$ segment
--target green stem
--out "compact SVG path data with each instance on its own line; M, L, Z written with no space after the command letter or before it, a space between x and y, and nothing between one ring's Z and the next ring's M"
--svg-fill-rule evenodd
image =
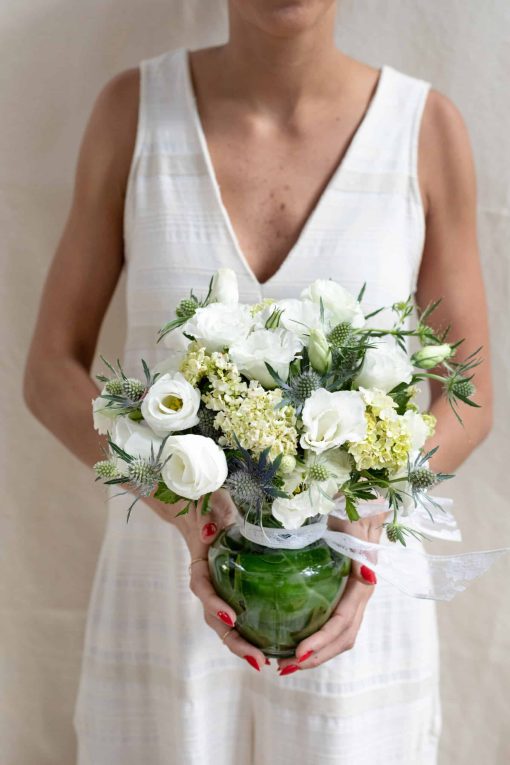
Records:
M421 372L416 375L414 375L415 379L418 380L427 378L436 380L443 383L447 382L448 378L432 373Z
M371 328L360 328L356 330L358 333L375 334L382 336L386 335L401 336L418 336L417 330L401 330L397 329L391 330L387 330Z

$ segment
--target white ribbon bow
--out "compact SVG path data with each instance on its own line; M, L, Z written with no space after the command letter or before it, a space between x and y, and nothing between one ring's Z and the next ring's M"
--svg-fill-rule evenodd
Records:
M299 549L323 538L331 548L371 568L379 576L411 597L450 601L456 594L465 590L469 583L484 574L495 561L510 551L509 547L449 555L431 555L413 546L404 546L399 542L393 543L386 539L384 543L368 542L346 533L328 529L326 515L317 522L293 530L263 527L243 520L240 527L242 535L253 542L270 548ZM453 541L461 541L461 532L454 517L448 508L453 504L451 498L433 498L444 510L437 513L437 520L432 520L425 509L420 505L405 519L406 525L431 537ZM389 506L378 503L365 502L358 505L360 516L365 517L387 511ZM347 520L343 502L337 501L331 515Z

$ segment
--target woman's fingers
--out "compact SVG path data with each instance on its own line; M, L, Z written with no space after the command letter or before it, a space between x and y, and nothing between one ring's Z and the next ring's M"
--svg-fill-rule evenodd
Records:
M205 614L205 621L217 634L223 641L226 647L235 655L246 660L253 668L259 671L267 663L265 655L258 649L246 640L234 629L229 632L227 626L208 614Z
M190 585L190 589L199 599L203 605L205 618L210 617L215 619L221 624L234 627L236 616L235 610L218 596L211 582L207 560L202 561L198 560L191 566Z
M325 663L337 655L353 648L355 644L358 631L361 624L366 603L361 601L350 623L345 625L345 629L335 638L329 643L324 646L319 652L314 654L309 659L299 663L300 669L311 669ZM310 660L315 657L315 661Z
M207 512L202 513L203 500L200 501L196 514L196 518L200 539L207 544L211 544L222 529L234 523L238 515L238 511L230 495L226 490L220 489L212 494L209 500Z
M344 650L349 650L353 647L366 605L373 591L373 587L376 582L375 575L373 571L353 561L347 585L340 601L330 618L321 629L301 642L296 648L296 657L277 661L281 670L287 667L295 667L301 669L311 669L323 663Z
M210 580L207 561L197 561L192 567L190 589L201 601L204 611L204 618L207 624L217 633L220 638L224 638L223 642L234 654L246 660L250 665L259 670L266 662L266 658L262 652L243 638L234 628L236 616L235 611L217 595Z

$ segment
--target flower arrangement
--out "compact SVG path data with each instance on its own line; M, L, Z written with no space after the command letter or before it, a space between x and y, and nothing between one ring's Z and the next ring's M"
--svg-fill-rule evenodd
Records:
M378 327L376 317L384 308L365 314L362 307L364 288L356 298L334 280L320 278L305 288L297 299L267 300L251 305L239 302L236 276L230 269L221 269L212 276L207 294L200 299L193 292L176 307L175 316L159 330L158 338L169 350L168 358L150 370L143 359L141 380L126 376L118 359L116 368L102 357L111 375L97 375L104 387L93 403L94 424L99 433L108 435L108 452L94 467L98 481L122 485L137 496L126 517L138 499L151 494L167 504L186 499L182 514L201 501L201 512L207 512L210 495L221 487L227 488L245 518L263 527L296 530L329 513L340 500L350 521L359 519L358 502L383 497L392 513L384 526L388 540L406 545L406 536L419 534L405 520L419 505L430 513L437 504L427 490L452 476L431 471L427 463L435 450L425 453L422 447L434 431L435 419L416 404L417 384L429 377L440 382L457 418L459 401L474 407L473 369L480 363L477 350L461 362L454 361L459 342L447 343L447 331L439 335L426 323L437 302L420 311L415 329L409 329L406 320L414 309L411 299L386 307L393 317L390 328ZM412 354L407 350L407 339L413 335L422 347Z

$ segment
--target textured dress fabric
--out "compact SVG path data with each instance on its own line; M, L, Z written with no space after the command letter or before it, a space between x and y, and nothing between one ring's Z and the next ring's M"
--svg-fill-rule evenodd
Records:
M273 662L258 672L228 650L204 621L201 604L188 588L188 550L179 532L139 500L126 524L131 495L115 496L110 489L107 524L90 598L79 689L74 714L80 765L309 765L313 762L355 765L430 765L436 762L441 722L436 607L434 601L411 598L380 579L367 605L355 646L316 668L280 677ZM414 292L424 243L425 223L417 176L418 131L429 84L386 65L381 68L376 90L344 157L333 174L286 259L271 278L261 285L243 255L222 199L197 108L190 74L188 49L181 47L140 62L141 89L136 142L128 180L124 225L127 278L127 336L122 363L129 374L141 376L141 357L151 366L169 354L162 343L156 344L157 330L172 316L177 302L191 290L204 296L213 270L227 266L237 273L242 302L256 302L265 297L295 297L316 277L335 279L356 295L366 281L364 311L405 299ZM414 539L409 543L421 549L423 543Z

